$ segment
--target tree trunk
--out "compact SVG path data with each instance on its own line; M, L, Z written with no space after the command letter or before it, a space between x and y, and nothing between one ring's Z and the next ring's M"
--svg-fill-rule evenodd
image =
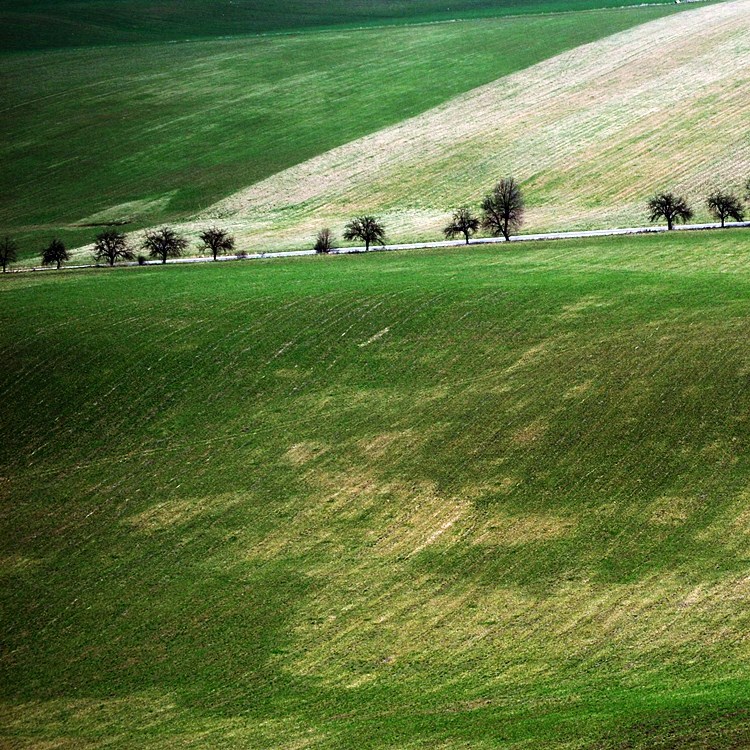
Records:
M57 267L56 265L57 270L59 270L61 266L61 261L59 260L57 260Z
M469 234L467 233L465 233L465 244L468 245L469 245Z
M670 232L673 228L673 221L671 217L667 217L668 226L668 230L670 230Z
M369 252L369 240L366 240L366 252Z

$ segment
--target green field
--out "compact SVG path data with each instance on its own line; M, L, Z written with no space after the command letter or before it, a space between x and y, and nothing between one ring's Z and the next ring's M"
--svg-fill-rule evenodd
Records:
M580 748L738 748L750 745L749 421L750 231L730 230L599 240L177 267L17 275L0 280L2 427L0 641L0 745L11 748Z
M325 32L270 38L248 38L174 45L163 44L20 54L0 57L0 98L6 103L0 119L0 159L6 168L0 173L0 231L18 236L24 256L35 254L56 233L72 246L88 243L101 228L81 225L128 221L127 229L186 218L234 192L331 149L422 112L474 88L531 65L547 57L674 11L670 6L359 31Z
M0 0L0 50L19 50L88 45L107 45L148 41L168 41L245 34L303 30L311 28L435 22L456 19L559 12L641 4L643 0L453 0L449 3L442 0L332 0L169 0L157 3L144 0ZM659 0L645 0L650 4Z

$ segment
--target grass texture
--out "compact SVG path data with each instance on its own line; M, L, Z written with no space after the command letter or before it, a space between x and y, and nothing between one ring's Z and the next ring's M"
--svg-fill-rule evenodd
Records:
M290 32L325 27L388 25L432 22L467 18L562 12L641 4L641 0L454 0L449 4L441 0L290 0L168 0L158 3L142 0L0 0L0 50L22 50L76 46L108 45L149 41L155 42L276 32Z
M122 221L128 229L188 217L232 193L339 146L423 112L461 94L555 54L674 11L674 6L475 21L441 25L308 34L270 38L250 38L175 45L164 44L20 54L0 57L0 98L4 103L0 121L1 194L0 230L18 236L24 255L36 254L56 233L73 246L88 243L101 228L88 225Z
M749 744L750 397L749 231L727 231L234 264L21 275L0 280L3 415L0 489L1 601L0 742L12 748L441 748L727 748Z

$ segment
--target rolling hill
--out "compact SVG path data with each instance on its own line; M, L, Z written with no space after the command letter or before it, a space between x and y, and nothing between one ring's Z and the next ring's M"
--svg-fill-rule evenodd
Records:
M15 750L306 750L720 750L750 747L750 231L735 229L298 259L16 274L0 277L0 747ZM22 237L25 258L54 233L81 245L106 225L133 230L169 220L193 235L209 221L228 226L248 250L306 246L322 223L339 232L350 215L366 211L383 216L391 240L435 239L453 207L477 200L501 175L516 174L527 193L529 230L643 223L643 199L660 187L684 191L697 205L713 186L737 187L750 172L750 1L539 14L588 5L460 0L450 14L524 14L422 25L449 12L434 0L322 3L316 0L252 3L163 3L24 0L0 5L8 45L0 57L1 230ZM296 33L168 43L170 39L288 27ZM319 30L332 23L384 28Z
M688 196L701 218L708 219L704 197L717 186L740 191L750 171L750 1L738 0L659 19L565 52L455 98L437 108L330 151L251 186L204 213L204 220L221 219L259 247L303 247L321 226L329 225L340 234L345 221L352 213L374 213L382 217L392 241L436 239L456 206L477 204L499 177L513 173L523 185L528 202L527 229L533 231L639 226L646 222L646 199L659 189L673 189Z
M740 748L750 743L749 617L750 445L748 230L514 246L103 272L18 275L0 283L3 415L0 490L0 642L0 745L15 748L317 748L329 750L400 748Z
M185 44L160 44L0 55L0 97L5 104L0 119L0 158L5 167L0 173L0 228L19 237L25 255L35 254L56 232L71 245L87 244L105 222L127 222L128 229L187 218L239 190L328 151L427 110L464 93L561 52L675 11L676 6L668 6L357 31L323 32L271 38L245 38Z
M426 23L468 18L539 14L656 3L657 0L566 0L389 0L202 0L164 0L158 3L141 0L0 0L0 50L20 50L170 41L265 33L296 32L309 29Z

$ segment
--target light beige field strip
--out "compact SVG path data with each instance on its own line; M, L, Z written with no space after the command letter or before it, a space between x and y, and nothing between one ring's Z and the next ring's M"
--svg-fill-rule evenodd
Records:
M750 169L750 0L738 0L679 13L580 47L472 91L426 113L333 150L262 181L213 206L201 218L219 217L253 225L256 231L283 232L290 240L324 217L335 223L356 211L373 211L391 218L391 226L405 233L422 231L441 220L446 211L462 203L475 202L498 177L511 172L526 183L531 202L528 229L539 230L642 223L642 201L651 191L666 186L698 195L707 185L737 183Z

